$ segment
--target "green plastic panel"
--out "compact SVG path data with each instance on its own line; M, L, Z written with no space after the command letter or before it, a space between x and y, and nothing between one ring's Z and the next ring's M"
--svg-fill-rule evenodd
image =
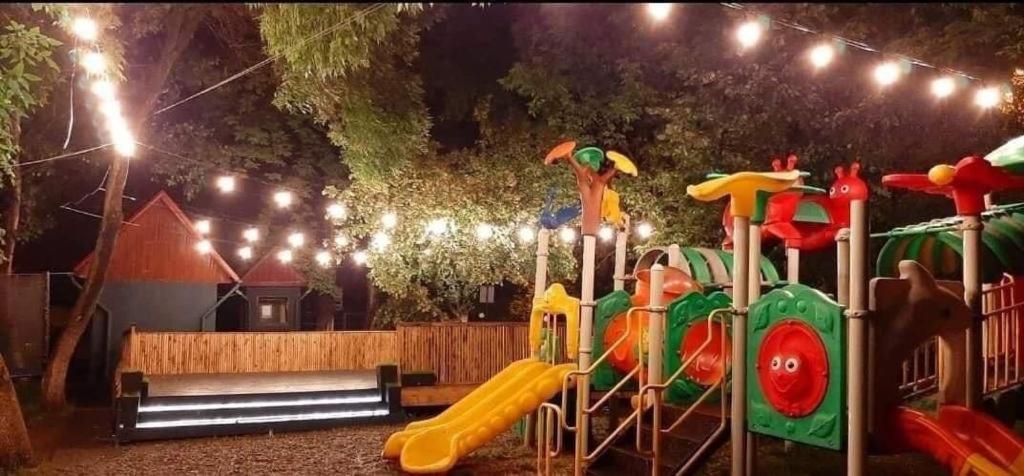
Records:
M842 307L819 291L801 284L790 284L783 288L774 290L765 295L749 309L749 325L747 341L747 397L749 404L748 427L750 431L815 446L838 450L843 447L846 427L845 414L846 372L845 363L845 324L842 318ZM797 418L790 418L775 410L767 401L761 388L756 367L758 352L767 333L779 322L787 319L795 319L806 323L816 331L825 347L828 360L828 381L824 397L811 414Z
M616 315L626 312L631 306L630 295L625 291L619 290L597 299L593 327L593 334L592 355L596 358L604 353L603 338L608 326ZM598 390L607 390L614 386L618 379L617 374L606 361L596 368L591 380L592 386Z
M682 366L680 345L685 335L695 323L703 322L710 313L717 309L727 308L731 306L731 298L723 292L714 292L707 296L696 292L692 292L673 301L667 306L667 333L665 337L665 352L663 360L665 368L663 374L666 378L676 372ZM685 371L680 377L670 385L666 392L666 402L680 404L690 404L704 392L706 388L687 378ZM727 315L725 321L729 322Z
M818 203L810 201L801 200L798 205L793 218L793 222L830 224L831 220L829 213Z
M713 283L711 274L705 258L701 253L692 248L681 248L681 252L685 257L690 266L692 277L702 284L708 284Z

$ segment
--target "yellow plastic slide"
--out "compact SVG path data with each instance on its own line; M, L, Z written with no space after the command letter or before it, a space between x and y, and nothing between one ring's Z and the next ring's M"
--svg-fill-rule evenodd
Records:
M576 364L553 365L533 359L526 359L515 362L437 417L408 425L405 430L393 434L385 444L383 455L392 458L399 456L403 471L420 474L446 472L454 466L459 458L472 452L512 426L515 421L537 408L542 403L560 391L566 375L577 368Z

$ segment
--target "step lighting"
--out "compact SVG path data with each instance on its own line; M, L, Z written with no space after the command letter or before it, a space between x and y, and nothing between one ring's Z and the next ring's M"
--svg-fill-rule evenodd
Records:
M190 404L170 404L144 405L139 407L139 413L154 412L187 411L255 408L291 406L324 405L368 403L377 403L382 401L379 395L374 396L346 397L268 401L260 401Z
M162 428L196 426L269 423L317 420L358 418L376 416L387 416L390 412L386 409L376 409L374 410L348 411L277 415L247 417L192 419L146 422L137 424L135 428Z

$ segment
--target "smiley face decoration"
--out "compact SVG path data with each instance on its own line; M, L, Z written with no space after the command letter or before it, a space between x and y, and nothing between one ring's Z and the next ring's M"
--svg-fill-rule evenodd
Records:
M766 401L778 412L789 417L801 417L812 413L822 401L828 384L828 357L825 347L815 331L801 320L787 319L774 325L766 333L758 354L756 370Z

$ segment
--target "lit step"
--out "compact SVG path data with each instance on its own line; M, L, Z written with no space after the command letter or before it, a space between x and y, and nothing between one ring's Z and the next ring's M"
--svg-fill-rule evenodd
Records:
M274 423L304 421L361 418L390 415L389 409L377 409L346 411L318 412L295 414L253 416L222 418L207 418L141 422L137 424L135 428L164 428L248 424Z
M319 398L300 398L289 400L269 400L241 401L218 403L144 404L139 407L138 412L143 413L186 411L227 410L238 409L269 408L291 406L316 406L373 403L383 402L380 395L371 395L369 396L350 396Z

